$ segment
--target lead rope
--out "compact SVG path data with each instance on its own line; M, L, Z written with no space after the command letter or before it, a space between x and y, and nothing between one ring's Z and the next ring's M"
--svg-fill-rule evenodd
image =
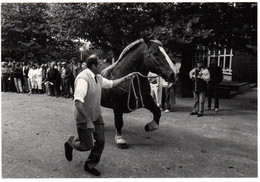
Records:
M129 109L132 113L134 111L138 108L139 104L139 98L140 97L141 106L144 107L144 105L143 98L141 92L140 80L139 76L141 76L145 78L155 78L159 77L159 75L157 76L146 76L138 72L134 72L135 77L136 75L137 80L137 84L139 93L139 97L137 96L136 90L134 85L133 76L131 79L129 86L128 96L127 105L128 111ZM131 109L130 106L131 89L131 88L133 89L133 93L135 98L136 103L135 108Z
M132 111L131 112L135 111L138 107L139 105L138 103L139 99L136 93L136 89L135 88L133 78L134 80L133 76L130 81L128 93L127 106L128 110ZM141 92L140 81L139 76L146 78L156 78L160 76L161 75L153 76L146 76L138 72L133 72L137 79L139 95L140 95L140 101L142 105L143 108L144 106L144 104ZM131 109L130 106L131 89L131 88L133 89L133 93L135 98L136 104L135 108ZM112 80L113 78L112 72L111 71L110 73ZM120 87L123 90L127 92L128 91Z

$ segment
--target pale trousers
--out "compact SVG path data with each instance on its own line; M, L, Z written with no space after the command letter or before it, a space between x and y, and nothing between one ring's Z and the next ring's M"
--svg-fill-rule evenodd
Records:
M22 83L22 79L20 78L14 78L14 81L17 92L23 92Z
M36 80L37 84L37 88L40 90L42 90L42 77L37 77Z
M205 93L206 92L194 92L193 90L194 99L195 103L194 104L193 111L194 113L199 112L197 113L203 114L204 109Z
M31 84L32 87L30 88L35 89L37 89L37 83L36 78L32 78L31 80L30 78Z
M150 84L151 88L151 95L154 99L158 107L160 105L161 99L160 97L159 99L159 89L158 84Z

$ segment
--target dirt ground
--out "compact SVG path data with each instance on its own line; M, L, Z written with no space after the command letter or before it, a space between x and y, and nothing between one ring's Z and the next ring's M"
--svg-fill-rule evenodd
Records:
M257 89L252 89L245 94L238 95L231 99L220 100L220 112L205 111L205 117L189 116L193 103L192 98L177 98L177 105L172 113L162 113L159 130L148 133L144 131L144 125L152 120L152 116L150 112L144 109L140 109L132 113L124 115L124 123L123 134L131 148L124 150L118 149L114 140L115 131L113 121L113 113L111 109L103 108L103 115L105 126L106 145L100 162L97 167L102 173L101 178L170 178L211 177L257 177ZM2 178L90 178L94 177L83 171L84 161L90 152L73 152L73 162L68 162L64 156L64 143L70 135L77 135L73 114L73 101L70 99L49 97L45 95L32 95L12 93L2 93Z

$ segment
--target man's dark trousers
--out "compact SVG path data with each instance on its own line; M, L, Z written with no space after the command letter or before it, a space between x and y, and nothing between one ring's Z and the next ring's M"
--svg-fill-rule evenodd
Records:
M212 98L215 98L215 107L213 108L219 108L219 84L209 84L208 91L208 107L211 108L211 104Z
M87 127L87 123L77 124L78 138L74 136L71 136L68 140L69 145L75 149L75 150L82 151L87 151L91 150L87 160L85 161L85 165L86 165L91 169L95 167L99 162L103 151L104 149L105 141L104 130L104 126L103 119L101 119L101 120L93 122L95 126L95 131L92 139L92 134L90 130ZM93 143L93 138L95 139L94 146Z

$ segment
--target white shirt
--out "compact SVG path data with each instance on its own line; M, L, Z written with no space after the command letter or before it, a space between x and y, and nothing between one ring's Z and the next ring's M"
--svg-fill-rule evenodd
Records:
M28 74L28 76L31 80L36 78L37 72L36 68L35 70L31 68L30 67Z
M77 82L74 94L74 101L76 101L77 100L82 102L83 103L84 103L84 99L87 93L88 89L88 85L86 81L82 78L80 78L76 80ZM113 86L113 81L111 80L109 80L101 76L102 80L102 88L112 88ZM87 68L88 69L83 70L80 74L86 74L91 75L91 77L95 82L95 75L91 70Z
M38 68L36 69L37 77L42 77L42 68Z

